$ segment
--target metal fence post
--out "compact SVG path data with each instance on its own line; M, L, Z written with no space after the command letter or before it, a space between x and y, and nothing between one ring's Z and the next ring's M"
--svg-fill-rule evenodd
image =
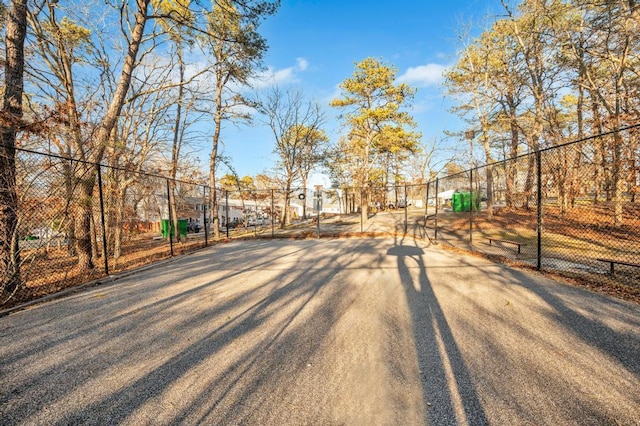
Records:
M469 222L469 242L471 246L473 243L473 222L474 198L473 193L474 195L473 186L473 169L470 169L470 177L469 188L470 188L469 195L470 199Z
M203 185L203 221L205 236L205 247L209 246L208 245L208 228L207 223L208 225L207 210L207 205L206 188L208 187Z
M225 205L226 225L226 238L229 238L229 201L228 197L229 191L227 190L225 190Z
M318 189L318 208L319 206L317 213L317 237L319 240L320 236L320 216L322 208L322 191Z
M536 155L537 171L537 270L541 270L542 264L542 221L543 217L542 206L542 177L541 154L541 150L536 150L535 155Z
M439 201L438 197L439 185L439 178L436 178L435 195L436 195L435 206L434 227L434 240L437 240L438 236L438 207Z
M404 222L404 232L406 235L408 228L408 207L407 190L407 186L405 183L404 188L404 207L405 205L404 214L405 217Z
M364 231L364 227L363 208L363 190L361 187L360 192L360 215L361 233L365 232ZM355 198L355 193L354 196ZM355 207L355 202L354 205Z
M426 191L425 206L424 221L425 227L427 226L428 208L429 199L430 185L430 181L428 181L426 185Z
M172 237L173 227L171 215L171 192L170 183L169 179L166 180L167 186L167 190L168 224L168 233L170 245L170 255L174 257L173 244L173 239Z
M106 235L105 216L104 211L105 213L103 194L102 175L101 170L101 166L99 163L97 166L97 171L99 194L100 208L102 231L103 253L104 260L105 274L109 275L108 259L107 242Z

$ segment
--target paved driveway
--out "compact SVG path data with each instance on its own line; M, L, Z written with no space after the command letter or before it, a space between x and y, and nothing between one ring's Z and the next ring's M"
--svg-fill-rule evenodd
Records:
M479 259L461 256L398 238L367 239L237 242L219 245L74 295L0 318L0 422L4 424L94 424L167 425L171 424L330 425L513 424L640 424L640 307Z

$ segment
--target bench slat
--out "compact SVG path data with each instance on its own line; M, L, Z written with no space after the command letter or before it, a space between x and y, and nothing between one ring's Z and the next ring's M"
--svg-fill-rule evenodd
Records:
M514 241L507 240L495 238L488 238L490 246L492 242L499 242L513 244L517 246L518 250L517 251L519 255L521 252L521 246L526 244Z
M614 264L618 264L627 266L636 267L640 268L640 264L624 261L612 259L600 258L596 258L597 261L605 262L606 263L610 263L610 271L611 275L614 275Z

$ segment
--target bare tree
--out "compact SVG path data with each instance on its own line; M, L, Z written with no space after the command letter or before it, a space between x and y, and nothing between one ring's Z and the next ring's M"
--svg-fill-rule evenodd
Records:
M324 115L320 112L319 122L312 127L308 127L299 129L299 137L303 139L303 144L302 151L299 157L299 163L298 165L300 178L303 189L307 190L310 174L316 169L322 165L324 156L328 149L329 139L323 130L318 127L324 124ZM306 217L307 202L303 203L303 217Z
M12 0L10 4L7 19L5 45L6 50L4 90L2 109L0 117L0 129L2 146L0 146L0 295L4 298L12 295L19 285L20 279L17 226L18 218L18 199L16 191L16 154L15 149L16 135L21 127L24 72L24 45L27 29L26 17L27 13L27 0Z
M242 89L250 86L251 79L258 70L262 69L262 60L267 48L266 42L256 30L263 16L247 17L238 13L238 9L231 0L221 0L216 2L211 13L207 15L207 27L209 32L217 35L217 37L205 37L200 39L203 50L214 62L210 68L214 80L212 96L210 100L214 128L212 136L212 146L209 162L209 184L212 189L216 187L216 169L223 124L227 122L250 121L249 108L254 104L242 94ZM218 203L216 192L212 191L211 212L218 212ZM214 235L219 236L219 220L216 213L213 218Z
M419 148L415 154L414 159L410 164L408 171L411 181L415 184L424 184L435 179L438 174L444 170L444 165L452 159L453 155L449 151L449 159L441 155L448 150L444 146L442 139L435 138L431 143L425 142L419 145Z
M145 170L159 167L152 162L158 158L164 144L170 137L170 107L174 105L173 99L165 88L169 86L172 67L165 64L155 65L145 64L139 68L131 89L130 96L123 110L112 142L106 152L110 168L107 174L107 187L109 196L105 198L107 217L107 228L110 253L116 262L121 254L123 223L129 196L134 198L129 204L130 214L136 216L137 205L143 196L148 196L148 178L141 173Z
M281 227L289 224L291 219L289 213L291 198L291 193L295 181L302 177L301 173L304 169L300 167L309 151L309 146L327 138L321 129L323 115L319 105L315 102L306 100L302 92L292 88L286 90L274 85L259 102L257 107L265 122L271 130L274 138L274 153L278 155L277 170L280 176L285 196L284 206L281 218Z

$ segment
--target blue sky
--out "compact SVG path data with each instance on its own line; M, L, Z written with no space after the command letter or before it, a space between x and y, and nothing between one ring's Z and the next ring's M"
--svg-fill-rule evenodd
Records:
M340 129L335 118L339 111L328 106L328 102L339 94L338 85L354 73L354 63L369 57L378 58L398 67L398 79L418 89L414 104L413 115L426 142L443 137L444 130L455 130L461 127L458 118L447 111L449 105L440 86L442 70L456 61L455 53L459 46L457 38L464 26L474 23L474 32L481 30L480 24L492 11L500 11L500 0L448 0L444 1L422 0L407 1L323 0L283 0L277 15L268 18L259 29L270 47L265 60L267 71L280 86L298 86L306 95L324 105L328 124L326 130L332 140L337 140ZM273 154L273 139L268 128L260 125L238 127L228 124L223 131L224 153L232 158L233 165L240 176L255 175L273 167L276 158ZM208 148L200 156L203 160L207 158Z

